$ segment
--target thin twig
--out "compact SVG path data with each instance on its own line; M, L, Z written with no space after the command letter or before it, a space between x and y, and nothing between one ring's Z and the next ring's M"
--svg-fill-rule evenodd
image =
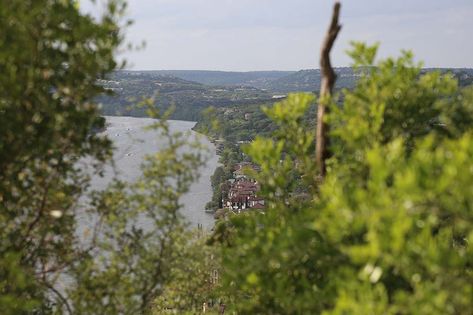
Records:
M50 289L53 293L55 293L65 306L66 307L69 314L71 315L73 314L72 309L67 300L61 293L50 284L48 282L44 282L45 286Z

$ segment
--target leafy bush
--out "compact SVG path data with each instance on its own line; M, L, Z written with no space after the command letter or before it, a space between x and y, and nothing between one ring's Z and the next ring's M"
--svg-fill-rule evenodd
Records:
M123 12L125 5L121 0L108 0L103 17L96 19L81 13L75 0L10 0L0 2L0 136L0 311L1 315L18 314L140 314L149 311L153 298L160 293L169 273L174 245L185 225L179 213L181 196L188 191L190 183L196 178L204 157L199 148L191 153L181 148L190 145L183 134L171 134L166 122L156 122L167 145L157 154L147 157L142 166L143 175L134 183L116 182L105 191L87 196L91 175L100 175L106 162L111 162L111 141L96 132L105 125L93 100L105 91L97 82L119 66L115 61L115 53L122 42ZM83 164L94 165L90 171L83 168Z
M257 138L246 150L263 171L256 175L269 206L266 213L234 217L232 221L234 228L222 250L226 292L235 297L234 308L240 314L469 314L472 308L473 280L473 208L473 134L471 128L473 101L471 90L459 90L455 78L433 72L421 75L420 66L413 64L411 53L403 53L399 59L388 59L374 65L375 48L356 43L352 54L361 77L354 90L342 92L343 104L339 106L333 101L329 122L331 126L332 154L326 179L320 184L314 171L313 131L301 128L300 121L312 100L308 95L292 95L266 112L280 129L272 138ZM293 171L298 171L309 195L301 196L294 188Z

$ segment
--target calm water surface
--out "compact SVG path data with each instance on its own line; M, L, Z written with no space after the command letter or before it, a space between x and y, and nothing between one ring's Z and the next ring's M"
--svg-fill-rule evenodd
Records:
M139 177L140 173L140 165L145 155L154 153L162 148L166 145L165 140L161 139L158 131L146 130L143 128L153 123L153 119L147 118L141 118L106 116L108 126L105 132L114 143L115 146L114 157L116 165L115 169L108 168L103 178L94 178L92 182L92 189L101 189L105 188L115 175L122 180L133 181ZM195 138L210 149L208 154L210 157L205 166L200 169L200 179L191 186L189 193L183 197L182 202L184 205L182 213L187 220L194 226L200 224L209 229L213 227L214 220L212 215L205 213L205 204L211 200L212 192L210 181L210 177L218 165L218 156L216 155L214 146L206 137L196 133L190 129L195 125L195 122L181 121L170 121L169 122L171 132L189 132L189 137Z

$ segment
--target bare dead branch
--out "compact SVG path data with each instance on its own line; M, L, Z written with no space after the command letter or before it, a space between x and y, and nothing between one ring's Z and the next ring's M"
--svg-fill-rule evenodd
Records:
M316 160L318 167L319 177L324 178L326 171L326 160L331 156L328 148L329 144L329 139L328 135L329 127L324 121L325 117L328 112L328 110L326 102L332 94L336 79L336 75L330 60L330 53L336 39L341 29L341 25L339 23L339 15L341 6L340 2L336 2L334 6L332 18L330 25L322 45L320 61L321 73L322 78L321 83L318 108L317 117L316 144Z

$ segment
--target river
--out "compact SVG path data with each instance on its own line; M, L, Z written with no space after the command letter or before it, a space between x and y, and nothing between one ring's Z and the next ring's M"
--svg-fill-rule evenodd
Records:
M114 169L107 167L104 177L97 177L92 179L92 188L99 190L105 188L115 175L119 178L126 181L134 181L140 174L140 165L145 155L153 153L157 151L165 145L165 141L160 136L158 131L150 130L145 130L145 127L153 123L153 119L147 118L139 118L119 116L106 116L107 128L105 132L115 145L114 158L116 165ZM213 216L204 211L206 203L211 200L212 194L212 190L210 182L210 177L218 165L218 157L215 152L215 147L205 136L198 134L191 130L196 122L168 120L171 132L189 132L189 137L195 138L210 149L210 157L205 166L201 168L199 180L192 184L188 193L181 199L184 206L181 211L186 220L193 226L200 224L207 229L213 228L214 222Z

